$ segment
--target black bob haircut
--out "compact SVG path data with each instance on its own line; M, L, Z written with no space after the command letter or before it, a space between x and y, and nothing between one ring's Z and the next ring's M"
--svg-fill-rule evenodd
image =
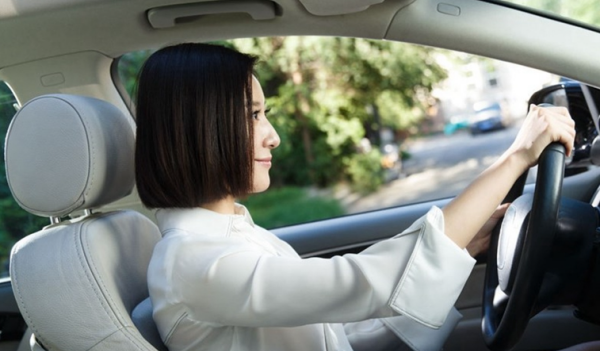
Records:
M136 110L137 130L135 157L135 169L138 192L143 204L150 208L191 208L222 199L227 196L242 197L248 195L252 189L253 131L252 125L252 74L256 58L222 46L206 44L187 43L164 48L151 55L145 63L140 73L137 90L137 106Z

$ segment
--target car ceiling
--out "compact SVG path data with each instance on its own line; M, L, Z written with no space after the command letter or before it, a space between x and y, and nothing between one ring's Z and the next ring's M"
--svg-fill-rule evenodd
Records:
M172 43L186 41L205 41L246 37L301 35L318 35L345 36L397 40L458 50L487 56L538 68L600 86L600 66L596 64L595 48L600 47L600 34L589 29L577 27L481 0L300 0L276 0L276 17L266 20L255 20L245 13L226 13L189 18L169 28L154 29L147 18L149 10L181 4L206 5L208 1L130 0L0 0L0 68L52 57L88 51L99 52L109 57L117 57L129 51L160 47ZM219 0L218 3L232 3L232 0ZM241 0L236 3L247 3L255 0Z

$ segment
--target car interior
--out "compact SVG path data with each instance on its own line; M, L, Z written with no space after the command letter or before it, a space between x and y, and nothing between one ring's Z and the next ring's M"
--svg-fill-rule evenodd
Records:
M182 42L206 42L245 38L313 36L358 38L439 48L500 60L570 78L533 91L526 98L529 104L549 104L567 107L577 126L573 157L565 158L564 148L552 146L545 153L535 171L535 183L524 173L505 200L515 206L496 229L489 253L480 258L455 306L464 317L447 340L443 350L556 350L600 338L600 263L597 229L600 223L600 143L599 139L600 73L596 48L600 46L600 23L586 24L502 0L223 0L201 1L179 0L62 0L58 1L0 0L0 81L6 84L15 100L10 126L3 127L5 180L12 200L31 215L45 218L43 227L21 226L30 229L17 243L0 241L10 255L9 276L0 280L0 350L166 350L155 327L145 277L152 250L162 235L154 223L154 214L140 203L134 184L133 154L135 137L134 101L119 77L119 60L126 54ZM442 207L454 197L442 195L395 206L271 229L275 234L292 245L302 257L327 257L359 252L372 244L401 232L434 206ZM485 141L489 133L470 137Z
M45 349L75 350L99 347L109 349L154 349L143 335L157 335L156 327L140 318L136 325L132 316L152 316L142 310L147 304L138 304L148 298L146 274L153 246L160 240L160 231L148 218L134 211L118 211L94 214L90 209L118 199L131 192L134 183L133 166L134 134L130 119L112 105L97 99L72 95L57 94L43 96L32 100L20 109L7 136L6 154L8 178L16 200L31 212L50 217L56 222L34 235L28 236L13 248L11 267L13 291L29 328L33 331L36 344ZM28 162L34 158L50 163L47 167L59 170L62 174L50 174L36 171L41 164ZM80 220L62 222L59 218L78 210L88 211ZM64 337L63 330L69 330L81 337ZM31 138L46 140L39 143L28 143ZM52 318L58 311L61 319ZM90 311L82 314L81 306ZM70 142L62 143L56 141L66 139ZM155 328L145 331L144 326Z

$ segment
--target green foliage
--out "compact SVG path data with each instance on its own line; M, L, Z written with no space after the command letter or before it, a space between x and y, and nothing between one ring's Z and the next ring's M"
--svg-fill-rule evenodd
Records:
M324 198L317 196L309 196L307 189L296 187L284 187L271 189L264 193L252 195L247 199L242 202L249 210L256 224L266 228L273 228L330 218L340 216L345 214L343 208L337 200Z
M418 123L433 102L429 93L435 84L446 76L445 71L435 63L432 53L434 49L391 42L349 38L288 37L284 38L257 38L231 41L238 50L259 56L262 60L256 70L272 110L270 118L282 140L281 146L273 152L276 165L272 172L273 182L278 185L306 185L329 186L341 180L350 179L358 187L368 183L368 187L360 191L370 191L378 187L379 181L365 182L363 174L373 171L371 158L376 157L374 153L367 156L355 155L361 138L368 137L375 146L379 146L379 129L384 126L397 130L405 129ZM379 179L379 174L372 174L370 178ZM368 167L359 171L361 166Z
M132 52L122 56L119 60L118 72L121 83L131 98L135 100L136 94L136 88L139 72L146 59L151 55L153 51L149 50Z
M400 150L400 159L403 161L411 159L412 155L411 153L405 150Z
M346 161L347 171L350 178L353 190L364 194L370 192L377 190L384 182L384 173L381 164L381 160L382 156L379 150L374 149L366 153L355 154L347 158Z

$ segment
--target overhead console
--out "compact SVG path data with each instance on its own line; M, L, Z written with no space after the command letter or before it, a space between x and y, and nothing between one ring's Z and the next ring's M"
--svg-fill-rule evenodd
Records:
M267 0L237 0L235 1L218 1L200 2L159 7L150 9L147 13L148 21L153 28L158 29L174 27L177 22L184 21L208 15L235 13L247 13L255 20L259 21L264 20L271 20L281 15L281 11L275 2Z
M354 13L363 11L367 9L372 5L381 3L385 0L330 0L326 1L320 0L299 0L308 12L316 16L327 16L340 15Z

